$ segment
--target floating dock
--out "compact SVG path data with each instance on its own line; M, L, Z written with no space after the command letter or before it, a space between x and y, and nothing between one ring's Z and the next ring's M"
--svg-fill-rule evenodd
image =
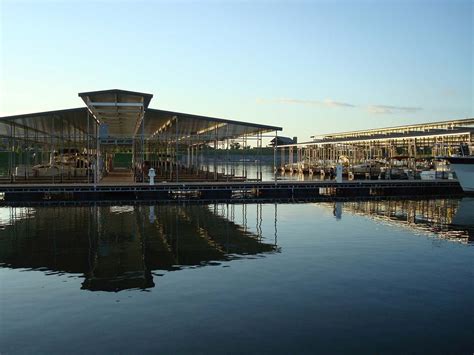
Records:
M266 200L270 199L356 197L424 196L451 196L464 194L457 180L369 180L336 182L337 181L273 181L213 182L161 183L153 185L135 183L131 184L63 184L52 185L48 184L10 184L0 185L0 194L3 205L10 202L71 201L131 201L144 200L149 201L172 200L200 200L259 199Z

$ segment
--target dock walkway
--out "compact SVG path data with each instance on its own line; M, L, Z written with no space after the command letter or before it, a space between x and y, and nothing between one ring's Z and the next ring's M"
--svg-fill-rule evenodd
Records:
M459 195L463 193L456 180L376 180L344 181L340 183L333 181L277 181L209 182L171 182L149 185L144 183L104 182L95 185L91 184L30 184L0 185L0 192L3 196L3 202L14 201L69 200L77 201L108 200L153 200L196 199L285 198L318 197L322 196L349 197L398 196L427 196L431 195L442 196Z

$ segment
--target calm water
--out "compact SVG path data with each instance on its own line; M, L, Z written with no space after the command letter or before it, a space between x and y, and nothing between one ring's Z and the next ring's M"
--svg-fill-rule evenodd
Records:
M287 353L436 353L471 354L474 350L474 199L457 200L352 202L347 203L175 205L162 205L0 208L0 353L7 353Z

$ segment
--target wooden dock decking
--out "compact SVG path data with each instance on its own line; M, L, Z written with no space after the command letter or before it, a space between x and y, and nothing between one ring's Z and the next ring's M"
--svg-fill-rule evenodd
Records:
M143 183L130 183L107 181L96 184L8 184L0 185L0 192L3 198L3 204L12 201L60 201L145 200L213 199L231 199L254 198L270 199L274 198L331 197L416 196L439 196L462 195L462 190L456 180L376 180L344 181L338 184L335 180L327 181L281 181L203 182L170 182L151 185Z

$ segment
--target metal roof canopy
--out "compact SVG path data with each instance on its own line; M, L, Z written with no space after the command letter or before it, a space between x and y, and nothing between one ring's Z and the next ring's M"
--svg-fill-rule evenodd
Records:
M0 117L0 136L7 137L12 136L12 128L15 127L15 137L27 137L41 136L45 142L51 136L66 139L71 139L76 136L87 134L87 126L88 122L87 114L89 110L91 122L96 122L107 127L107 134L105 139L122 138L132 138L143 133L145 139L172 140L177 136L179 141L191 144L209 142L217 140L235 139L245 135L250 136L275 131L282 131L281 127L270 126L211 117L147 108L154 95L144 93L114 89L108 90L78 93L88 108L78 108ZM144 121L143 131L139 128Z
M29 140L46 141L52 137L64 137L64 139L70 139L84 135L87 130L87 108L76 108L35 113L1 117L0 120L0 136L7 138L13 135L13 129L15 133L14 137L19 137L28 138Z
M108 90L78 93L92 114L98 121L101 125L103 124L107 125L108 129L112 136L118 135L122 136L133 132L133 136L137 133L146 110L153 96L152 94L121 90L116 89Z
M467 118L463 119L459 119L440 121L407 125L396 126L361 130L343 132L324 134L310 136L312 138L321 137L326 139L343 138L365 136L369 136L379 134L404 133L419 131L429 131L435 129L451 129L462 126L470 126L474 125L474 118Z
M279 148L290 147L303 147L321 145L348 144L352 144L382 141L403 141L407 140L441 137L466 135L470 135L474 134L474 128L466 127L456 127L452 129L433 129L425 132L421 131L411 131L407 133L376 134L369 136L352 137L330 138L325 138L307 142L278 146Z
M177 136L179 141L194 144L197 142L208 142L217 140L236 139L245 135L250 136L275 131L282 131L281 127L270 126L204 116L154 109L147 109L145 116L145 124L144 128L145 136L149 139L167 139L168 137L173 140Z

